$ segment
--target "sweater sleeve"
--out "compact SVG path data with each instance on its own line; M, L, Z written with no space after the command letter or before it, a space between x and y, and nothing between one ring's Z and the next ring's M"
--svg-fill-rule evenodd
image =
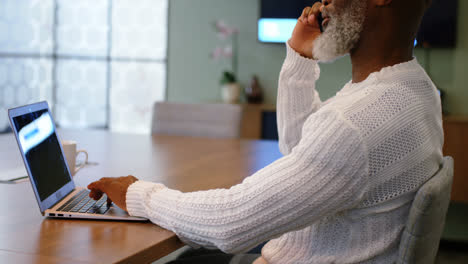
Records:
M357 130L347 122L336 111L324 112L311 115L304 126L302 139L290 154L278 160L247 178L243 182L228 189L222 189L185 193L167 188L160 184L138 181L129 187L126 198L128 211L131 215L149 218L152 222L176 233L181 240L192 246L197 245L209 248L218 248L225 252L234 253L243 252L263 242L281 235L287 232L303 228L322 218L353 207L361 200L366 188L368 171L367 150Z
M294 146L299 142L303 125L308 116L316 111L320 108L321 102L318 93L315 89L315 84L320 74L320 70L317 61L303 57L291 48L287 42L287 55L280 74L279 81L277 105L278 132L279 138L279 144L281 152L285 155L289 154Z

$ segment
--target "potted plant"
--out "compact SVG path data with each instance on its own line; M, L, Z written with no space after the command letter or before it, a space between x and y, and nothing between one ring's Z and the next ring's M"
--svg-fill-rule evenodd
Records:
M218 34L219 39L225 42L223 46L219 46L215 48L211 55L213 59L217 61L222 60L228 61L232 69L223 71L220 81L221 91L221 97L224 103L237 103L239 100L241 92L241 87L236 78L237 74L238 60L237 55L237 47L238 43L237 41L238 29L231 27L227 26L223 21L217 21L215 24L215 28Z
M220 81L221 89L221 94L223 102L228 103L237 103L239 99L241 90L241 85L237 82L236 77L233 73L228 71L224 71L222 75L222 77Z

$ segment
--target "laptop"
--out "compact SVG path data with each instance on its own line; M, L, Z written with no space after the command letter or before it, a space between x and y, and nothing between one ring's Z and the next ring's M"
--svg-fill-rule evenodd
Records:
M8 110L10 125L15 134L20 151L42 215L57 218L69 218L115 220L146 221L147 219L128 215L128 213L113 204L108 205L106 194L98 201L89 198L89 190L81 187L76 187L67 164L51 113L46 101L37 103Z

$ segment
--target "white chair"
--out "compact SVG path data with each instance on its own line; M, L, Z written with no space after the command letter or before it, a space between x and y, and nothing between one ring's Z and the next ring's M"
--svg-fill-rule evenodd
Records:
M161 134L185 136L221 138L239 138L240 136L242 113L242 108L240 105L222 104L190 104L161 102L156 102L153 107L152 134Z
M423 185L418 191L412 204L407 224L403 232L399 248L399 255L397 263L409 263L413 264L418 263L425 264L434 263L438 250L441 235L444 227L446 215L450 199L451 190L453 179L453 159L450 157L445 157L441 168L438 173Z

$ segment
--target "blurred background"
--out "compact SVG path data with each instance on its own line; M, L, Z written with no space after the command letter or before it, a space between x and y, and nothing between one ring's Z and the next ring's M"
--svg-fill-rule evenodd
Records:
M236 73L236 81L244 88L251 84L253 76L257 76L263 92L263 105L275 105L278 76L285 54L284 44L271 43L263 39L259 21L269 17L281 17L279 10L291 18L295 17L294 11L306 4L312 4L314 0L285 1L229 0L140 0L136 1L124 0L0 0L0 114L0 132L9 128L5 109L41 100L47 100L52 107L57 122L61 127L108 128L116 131L138 133L150 133L151 106L156 101L165 101L191 103L204 103L223 102L219 82L224 70ZM434 4L443 3L458 7L456 12L448 11L455 25L442 29L455 31L448 44L423 47L421 42L415 50L415 55L439 88L444 91L444 112L453 115L468 115L468 90L465 86L468 82L468 19L460 14L468 10L468 1L446 1L436 0ZM350 58L346 56L331 64L323 64L317 87L323 100L333 96L351 77ZM215 28L216 23L235 31L235 36L220 36L220 28ZM237 102L246 102L244 89ZM219 48L227 52L212 55Z
M285 55L284 42L288 37L303 6L312 4L315 0L280 1L266 0L22 0L0 0L0 133L10 131L6 109L43 100L48 101L58 126L64 128L94 128L107 129L117 132L149 134L151 130L152 107L155 102L163 101L185 103L232 103L242 105L244 112L242 138L277 139L275 109L278 77ZM444 154L455 158L455 181L446 229L443 237L446 241L467 242L468 200L468 19L468 0L433 0L434 6L425 19L416 43L415 56L443 94L445 141ZM321 76L317 84L321 99L325 100L335 95L351 77L351 63L348 55L330 64L321 64ZM225 94L223 86L235 82L238 90L231 94Z

